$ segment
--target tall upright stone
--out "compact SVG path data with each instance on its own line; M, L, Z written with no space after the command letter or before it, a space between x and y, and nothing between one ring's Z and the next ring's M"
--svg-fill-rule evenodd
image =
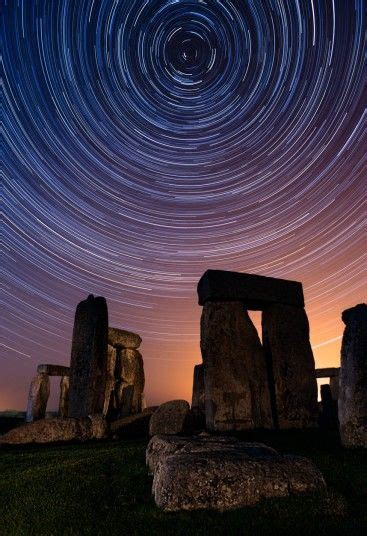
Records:
M277 421L275 424L281 428L301 428L315 426L317 422L318 407L317 402L317 388L314 359L309 339L309 323L304 309L300 307L295 307L288 305L271 305L263 310L262 321L263 343L270 373L270 389L273 394L273 401Z
M271 425L270 405L267 382L265 359L256 331L242 303L238 302L206 302L203 308L201 320L201 348L205 373L205 403L206 425L209 430L219 431L242 430Z
M108 344L107 361L106 376L105 397L104 402L103 413L105 416L109 416L113 415L116 408L115 395L115 389L116 381L115 377L116 359L116 349L112 346Z
M204 366L201 364L199 364L195 366L194 365L193 382L192 404L191 407L192 411L198 416L205 415L205 394L204 371Z
M63 418L67 417L68 415L69 403L69 376L62 376L60 382L60 386L59 409L59 416Z
M107 360L108 332L108 312L105 298L91 295L86 299L78 304L75 315L70 368L69 413L69 417L82 418L92 414L103 412L105 395Z
M50 392L50 383L48 375L43 373L37 373L33 379L31 383L28 400L26 415L26 422L33 422L45 418L47 404Z
M341 440L345 447L367 447L367 304L360 304L343 312L342 319L346 326L344 332L342 342L338 410Z
M138 350L126 348L121 350L120 354L121 372L121 379L129 385L133 385L133 392L131 404L131 413L133 414L142 412L143 395L145 383L144 367L142 355Z

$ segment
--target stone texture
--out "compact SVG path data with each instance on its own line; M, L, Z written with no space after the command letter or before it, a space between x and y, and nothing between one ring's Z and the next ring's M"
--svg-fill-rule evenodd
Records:
M301 428L316 425L318 412L317 401L317 389L314 360L309 338L309 326L307 316L304 309L289 306L273 305L263 311L262 319L263 343L270 373L273 380L269 382L273 405L273 411L276 415L275 425L281 428Z
M263 498L285 497L290 495L323 490L326 486L322 475L312 462L304 458L293 456L282 456L261 444L242 443L235 445L217 445L213 448L203 446L196 451L185 446L174 453L165 457L155 465L152 491L157 505L165 511L192 510L203 509L224 511L255 504Z
M131 385L121 380L117 382L116 389L117 410L116 414L119 418L123 418L133 414L132 406L134 391L134 385Z
M111 423L111 431L114 436L121 437L147 437L149 434L149 425L151 417L153 410L147 408L141 413L131 415L121 419L119 419Z
M49 376L69 376L70 374L70 367L63 366L59 365L47 364L40 364L37 368L37 372L40 373L46 374Z
M62 376L60 382L60 386L59 409L59 416L65 419L68 415L69 399L69 376Z
M71 441L76 441L81 442L92 439L99 439L105 435L107 430L105 421L101 417L93 416L90 418L81 419L65 418L60 418L44 419L15 428L0 438L0 444L8 445L12 445L35 443L49 443Z
M208 302L241 301L244 305L246 309L261 310L270 304L280 304L303 307L304 303L302 284L298 282L250 274L218 270L207 270L201 278L198 284L199 305L203 305Z
M147 447L146 454L146 463L149 469L150 473L154 473L159 463L164 462L167 457L176 453L202 453L215 451L223 449L236 450L244 449L248 452L249 448L253 452L261 453L265 456L272 456L277 454L275 450L261 443L253 443L241 442L236 438L229 436L212 436L204 433L196 436L181 436L157 435L152 437Z
M140 413L142 410L143 394L145 383L144 366L142 356L138 350L130 349L122 349L118 350L116 372L119 381L118 393L119 414L122 418L124 412L123 405L127 395L124 392L127 386L133 386L133 390L130 410L128 414Z
M201 348L205 374L205 399L206 425L208 430L223 431L242 430L272 426L271 409L265 355L255 328L241 302L209 302L204 305L201 320Z
M344 447L367 447L367 304L360 304L343 312L342 319L346 325L343 336L341 354L341 361L338 408L341 440Z
M169 434L173 435L183 433L185 429L185 425L190 411L190 407L187 401L183 400L173 400L160 405L156 411L153 414L150 421L150 430L149 428L150 435L163 434Z
M71 356L69 402L69 417L81 418L91 414L103 412L105 396L107 361L108 317L106 300L102 297L94 298L91 294L87 300L80 302L77 307L75 317Z
M27 409L26 414L26 421L28 423L42 419L45 417L47 404L50 392L50 383L48 375L42 373L38 373L33 379L31 383L28 399Z
M117 328L109 327L108 332L108 343L113 346L118 346L131 349L138 349L142 341L141 337L138 334Z

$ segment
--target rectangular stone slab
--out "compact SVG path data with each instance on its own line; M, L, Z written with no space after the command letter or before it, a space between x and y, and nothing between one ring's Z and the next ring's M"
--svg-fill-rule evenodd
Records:
M299 282L274 278L251 274L217 270L207 270L201 278L198 284L199 305L203 305L210 301L214 302L219 301L242 301L247 309L256 310L261 310L268 305L273 304L278 304L291 305L297 307L304 307L303 285Z
M49 364L40 364L37 368L37 372L40 373L46 374L49 376L61 376L61 377L70 375L70 367L63 366L59 365Z
M247 448L231 449L225 447L212 451L177 453L169 456L157 466L155 470L152 490L157 506L165 511L194 510L200 509L225 511L252 505L265 498L284 497L295 494L315 492L325 489L325 483L321 473L309 459L294 456L266 455L256 449Z
M316 369L316 378L329 378L338 377L340 369L341 368L338 367L334 368L322 368Z

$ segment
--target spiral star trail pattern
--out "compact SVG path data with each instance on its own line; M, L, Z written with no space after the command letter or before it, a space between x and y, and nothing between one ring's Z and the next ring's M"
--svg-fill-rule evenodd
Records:
M149 402L154 403L170 398L190 397L193 364L200 362L199 339L200 310L196 301L196 282L207 268L231 269L303 281L317 366L338 365L342 310L366 299L366 130L365 1L361 0L98 0L5 0L2 9L2 66L4 215L4 350L1 355L0 408L24 408L28 385L38 362L68 363L75 305L90 292L108 298L110 323L142 334Z

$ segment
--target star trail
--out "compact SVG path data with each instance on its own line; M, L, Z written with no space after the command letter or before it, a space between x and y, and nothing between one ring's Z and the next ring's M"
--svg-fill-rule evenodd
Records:
M75 305L89 293L107 297L111 325L135 331L142 335L149 403L174 398L191 398L192 365L200 362L199 337L200 308L196 296L196 282L207 268L229 269L303 281L317 366L338 366L343 309L366 300L367 266L366 243L367 181L365 0L62 0L4 0L1 13L4 237L3 348L0 360L0 409L24 408L28 385L38 362L68 364Z

